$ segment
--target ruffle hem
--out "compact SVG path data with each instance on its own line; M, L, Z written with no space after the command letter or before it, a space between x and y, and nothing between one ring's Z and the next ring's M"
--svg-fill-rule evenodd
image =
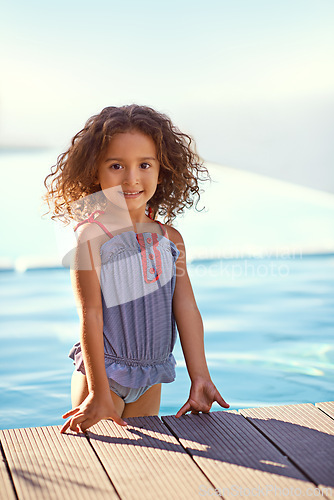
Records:
M176 377L175 367L177 363L173 354L171 353L163 360L135 360L118 358L112 355L105 353L105 365L107 377L126 387L135 388L162 383L170 383L174 381ZM69 353L69 358L73 359L73 363L76 367L76 370L86 375L80 341L74 345Z

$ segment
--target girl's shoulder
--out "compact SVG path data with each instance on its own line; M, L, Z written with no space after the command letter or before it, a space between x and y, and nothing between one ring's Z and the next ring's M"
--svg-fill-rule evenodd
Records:
M177 229L172 226L167 225L163 225L164 231L165 229L167 236L168 234L168 239L170 239L176 246L182 244L180 245L184 245L184 242L181 234Z
M84 239L89 239L98 235L102 233L102 232L98 225L87 220L85 220L77 224L74 228L74 232L77 237L77 238Z
M94 247L98 248L110 238L108 236L99 225L95 223L90 223L88 221L75 228L75 233L77 241L78 246L87 242L90 242Z

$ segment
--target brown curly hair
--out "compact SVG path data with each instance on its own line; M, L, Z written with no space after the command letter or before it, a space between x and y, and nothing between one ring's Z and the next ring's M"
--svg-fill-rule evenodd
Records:
M51 166L51 173L43 180L48 193L42 197L48 204L53 220L57 218L68 224L71 220L84 220L92 211L91 203L94 198L94 194L101 191L100 186L96 183L98 164L108 146L110 140L115 134L136 130L141 132L151 137L156 145L160 170L161 183L158 184L155 194L150 200L147 208L151 213L151 218L155 219L157 214L163 216L165 224L170 224L178 214L182 213L185 207L189 208L194 204L193 196L197 194L196 209L200 196L199 181L211 180L209 173L196 151L195 146L191 149L192 138L173 125L169 117L149 107L132 104L119 107L106 107L100 113L89 118L83 129L74 136L67 151L58 156L56 165ZM82 202L75 208L75 202L80 200Z

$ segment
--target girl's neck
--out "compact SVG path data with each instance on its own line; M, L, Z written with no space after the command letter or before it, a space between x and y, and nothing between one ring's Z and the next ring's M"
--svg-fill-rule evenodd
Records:
M116 226L120 228L123 227L133 227L135 232L137 232L137 226L153 222L145 213L145 209L139 210L135 212L122 209L112 204L108 204L104 211L104 216L111 224Z

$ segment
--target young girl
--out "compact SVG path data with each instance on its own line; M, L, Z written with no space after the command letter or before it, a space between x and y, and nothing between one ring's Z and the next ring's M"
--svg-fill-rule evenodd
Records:
M191 383L189 398L177 413L176 418L186 413L209 412L215 400L224 408L229 407L211 380L204 354L203 325L187 272L185 246L181 235L171 224L177 213L181 213L185 206L193 206L193 195L199 196L199 183L201 172L209 177L196 152L191 150L191 138L177 129L167 116L142 105L103 108L101 113L90 118L83 129L74 137L68 150L58 157L54 172L48 175L44 182L48 192L45 198L53 209L52 219L59 217L64 221L79 221L74 229L77 239L77 245L71 263L71 277L80 320L80 342L74 345L69 354L76 367L72 377L71 389L72 409L62 416L67 419L61 430L84 431L102 419L111 419L119 425L127 425L123 418L158 414L160 406L161 384L174 381L176 361L172 353L176 340L176 324ZM157 215L165 216L165 225L155 219Z

